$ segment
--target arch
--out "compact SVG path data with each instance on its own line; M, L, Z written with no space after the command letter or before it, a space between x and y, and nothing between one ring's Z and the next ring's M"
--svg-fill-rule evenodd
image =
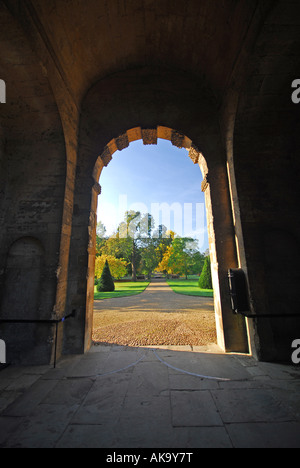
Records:
M225 341L224 332L224 323L222 311L222 303L219 279L219 266L216 247L215 228L211 194L211 184L214 178L210 176L207 162L204 156L188 137L173 129L159 125L157 128L145 129L138 127L129 130L120 136L111 140L106 146L103 152L98 158L95 165L93 173L94 184L93 188L91 216L90 215L89 238L90 253L89 258L89 271L93 271L95 259L95 231L97 216L97 199L102 189L98 182L101 177L102 169L108 166L117 151L121 151L128 147L131 143L138 140L142 140L144 145L156 145L159 138L170 141L175 147L187 149L188 155L195 165L199 165L203 178L201 189L205 196L210 255L211 259L212 274L212 278L214 290L214 300L218 341L221 348L225 350L230 349ZM92 290L94 283L94 277L91 275L88 289ZM246 335L244 334L245 343L246 341Z
M104 150L97 160L93 172L93 176L95 183L99 181L102 170L104 166L108 166L115 152L124 150L134 141L142 140L144 145L156 145L159 138L170 141L175 147L187 149L191 158L196 165L199 161L200 157L200 151L195 147L190 139L176 130L162 126L158 126L155 128L151 128L145 129L140 127L136 127L128 130L123 134L111 140L106 146ZM203 170L208 170L204 162Z
M159 137L171 141L174 146L186 148L195 164L199 164L204 180L202 186L205 196L208 213L208 225L215 293L215 305L219 344L226 351L248 351L248 344L244 318L233 316L228 293L227 270L238 265L234 233L225 152L223 146L216 114L216 104L213 96L204 83L195 78L174 70L165 70L161 79L162 70L139 69L119 73L97 83L88 93L82 105L82 116L80 125L78 163L69 269L68 309L77 310L77 323L66 323L64 347L66 353L75 348L77 352L89 349L91 343L93 308L93 301L97 200L101 190L99 179L102 169L109 164L115 152L126 148L132 141L143 140L144 144L156 144Z

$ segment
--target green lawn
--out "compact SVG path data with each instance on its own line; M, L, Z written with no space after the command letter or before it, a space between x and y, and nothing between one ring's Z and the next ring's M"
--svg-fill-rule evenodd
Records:
M200 289L198 285L198 282L199 278L195 279L187 279L189 280L181 279L177 279L167 280L167 281L169 285L175 293L192 296L207 297L213 297L213 290L208 290Z
M136 282L115 282L115 292L107 292L105 293L97 292L96 285L94 291L94 300L101 300L105 299L125 297L130 296L137 295L143 292L148 286L150 282L143 282L140 281Z

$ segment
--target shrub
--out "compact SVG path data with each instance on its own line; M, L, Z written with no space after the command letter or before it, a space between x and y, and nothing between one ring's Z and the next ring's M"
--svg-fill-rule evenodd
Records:
M127 272L127 262L123 259L119 259L115 257L112 255L108 255L102 254L104 255L99 256L96 258L95 267L95 274L96 278L100 278L104 268L106 261L108 261L110 270L112 276L118 280L119 279L125 276Z
M98 281L97 290L99 292L111 292L115 291L115 287L113 279L110 270L109 265L107 260L106 262L100 280Z
M206 257L203 269L201 275L199 279L199 288L202 289L210 289L214 288L212 286L211 269L210 258L208 257Z

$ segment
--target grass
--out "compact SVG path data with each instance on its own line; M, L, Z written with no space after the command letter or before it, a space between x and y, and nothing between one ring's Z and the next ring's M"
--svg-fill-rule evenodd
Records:
M207 289L200 289L198 285L199 278L197 276L197 278L185 280L186 279L167 280L167 282L174 292L178 294L186 295L191 296L207 297L211 297L215 296L213 290Z
M132 296L140 294L149 286L149 282L137 281L139 282L127 282L123 283L115 282L115 292L98 292L95 286L94 293L94 300L101 300L114 298L118 298Z

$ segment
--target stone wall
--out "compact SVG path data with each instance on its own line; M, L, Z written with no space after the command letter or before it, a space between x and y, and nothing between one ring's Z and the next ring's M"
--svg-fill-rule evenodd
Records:
M192 147L191 158L203 157L201 167L203 171L215 289L219 342L226 351L246 351L249 339L252 353L259 359L289 360L290 342L298 338L299 319L287 317L300 308L298 293L300 225L298 220L299 162L299 107L291 102L291 83L300 76L300 5L293 0L223 1L221 5L210 0L177 0L170 11L170 1L149 2L138 0L127 2L90 0L88 10L83 0L72 2L34 0L23 2L8 0L0 3L0 79L6 83L6 104L0 104L0 317L15 315L39 319L61 318L75 310L76 318L59 327L57 355L87 351L91 342L92 312L92 286L97 198L100 192L99 177L117 150L123 149L139 138L146 144L155 144L158 138L169 139L175 146ZM1 324L1 339L8 341L8 358L16 362L34 363L52 361L54 350L54 328L36 324L27 328ZM250 319L246 321L232 315L228 293L227 269L242 266L247 276L252 314L284 314L284 318ZM13 292L10 278L15 278L19 285Z

